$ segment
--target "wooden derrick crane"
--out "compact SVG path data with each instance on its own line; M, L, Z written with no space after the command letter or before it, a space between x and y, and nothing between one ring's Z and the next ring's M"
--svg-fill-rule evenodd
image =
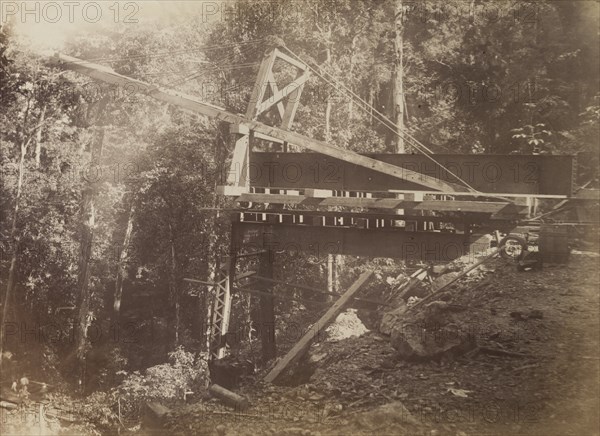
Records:
M472 226L508 229L527 211L523 200L534 197L565 198L571 197L574 158L562 156L523 156L437 155L435 159L420 155L396 154L361 154L293 132L291 129L311 68L280 46L265 53L245 115L236 114L188 95L162 88L116 73L110 68L61 54L51 55L52 62L60 67L76 71L98 80L139 92L189 111L229 123L234 149L226 184L219 187L219 193L233 197L236 202L271 206L268 210L251 208L235 214L232 223L232 249L227 261L222 264L214 283L207 283L215 292L212 324L210 332L211 358L222 358L226 350L223 338L228 333L235 265L241 247L251 245L269 253L273 243L304 242L303 251L316 244L326 253L448 261L469 252ZM293 81L283 86L277 82L273 66L278 61L297 71ZM284 151L255 152L252 147L257 140L275 143ZM280 120L277 127L258 121L268 111L274 111ZM262 303L272 318L272 298L265 298ZM452 224L457 231L448 233L440 223L444 221ZM310 151L306 153L288 153L291 145ZM290 205L305 206L302 210L285 210ZM262 256L262 262L270 262L271 255ZM398 199L396 193L405 193L404 198ZM554 174L565 174L564 178L557 179ZM272 346L265 357L272 357ZM430 194L432 198L424 199L422 194ZM438 216L425 215L431 211ZM453 201L445 201L450 194Z

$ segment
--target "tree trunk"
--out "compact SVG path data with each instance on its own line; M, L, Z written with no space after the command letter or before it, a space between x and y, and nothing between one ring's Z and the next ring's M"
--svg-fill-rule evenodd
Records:
M135 211L135 206L132 204L130 211L125 234L122 248L118 260L114 302L113 307L115 315L119 314L121 305L123 286L123 281L126 270L126 264L131 236L133 227L133 222Z
M78 383L83 393L85 387L86 352L89 345L87 335L91 320L91 292L89 288L90 271L96 215L96 192L97 188L94 184L95 180L85 180L86 184L83 189L82 198L81 216L79 265L77 289L78 309L75 331L75 355L77 359L79 375ZM108 102L108 98L104 98L97 103L96 121L91 146L90 168L95 168L100 165L105 134L105 112ZM87 108L90 115L93 106Z
M394 51L393 89L393 119L400 134L404 129L404 101L403 78L403 0L395 0L395 28ZM398 134L394 140L396 153L405 153L405 148L404 139Z
M327 93L326 102L325 115L325 119L324 138L325 142L330 142L331 138L331 127L330 123L332 107L332 99L331 90ZM326 55L326 59L325 64L330 65L331 61L331 44L330 40L331 36L331 27L328 32L327 41Z
M9 240L13 243L13 247L6 291L4 297L2 312L2 318L0 328L0 370L3 362L2 356L6 324L15 284L15 277L17 265L18 246L19 242L17 235L17 219L19 211L25 167L24 163L28 145L24 138L20 148L20 153L18 169L17 189L15 197L15 204L13 212L13 216Z
M91 322L91 292L89 288L90 269L93 247L94 232L96 224L96 187L89 180L84 189L82 201L80 240L79 267L77 288L78 292L78 309L76 335L76 352L79 368L79 385L83 392L85 388L85 376L86 354L88 346L87 332ZM91 168L95 168L100 162L105 133L105 126L96 127L91 147Z
M262 354L263 362L267 362L276 357L275 326L274 300L272 296L261 295L260 300L259 317L261 338ZM261 255L259 261L259 275L263 277L273 278L273 270L274 252L268 249L267 252ZM260 291L268 293L272 293L273 284L263 282L258 285Z
M354 55L356 48L356 43L358 38L358 34L353 37L351 44L351 48L349 64L349 76L352 80L354 72ZM354 117L354 98L350 98L348 105L348 117L349 121L352 121ZM348 86L353 91L353 87L351 83L349 83Z
M328 297L328 301L332 301L332 297L331 293L335 292L334 291L334 268L335 263L334 256L333 254L328 254L327 257L327 290L330 294Z
M39 128L36 134L35 147L35 159L36 169L39 169L41 165L41 144L42 134L42 130L43 129ZM40 117L40 124L44 123L46 110L46 105L44 105L41 112Z
M20 204L22 193L25 168L25 160L29 145L34 135L39 136L45 120L45 105L36 128L28 137L26 133L28 125L30 109L32 101L28 100L22 128L22 136L20 148L17 183L17 188L15 196L15 202L9 239L13 245L13 250L10 263L8 280L2 308L2 317L0 327L0 369L1 371L3 359L2 360L3 345L5 337L5 328L9 311L9 307L13 299L18 258L18 252L19 238L17 235L17 226Z
M334 258L334 292L339 293L341 288L341 284L340 279L341 273L343 266L343 259L342 255L336 254Z
M173 343L175 347L179 344L180 334L180 299L179 288L177 282L177 268L174 232L171 223L169 223L170 243L170 266L169 281L170 295L174 311L173 334L174 334Z

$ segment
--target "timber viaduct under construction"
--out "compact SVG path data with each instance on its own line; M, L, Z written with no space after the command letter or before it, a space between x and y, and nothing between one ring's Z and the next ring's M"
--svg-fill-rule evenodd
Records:
M575 188L576 161L575 156L523 155L434 154L407 132L401 130L381 114L387 125L412 144L413 154L361 154L291 131L304 87L310 75L320 73L286 48L279 45L264 53L253 92L245 114L237 114L169 89L164 89L117 73L110 68L61 54L51 54L52 63L62 68L76 71L99 81L134 90L191 112L229 123L234 150L219 193L234 200L240 207L231 211L231 245L228 257L219 263L218 274L214 281L188 279L213 291L214 301L209 335L211 358L220 359L226 354L227 346L223 338L228 334L232 292L243 289L242 281L254 276L260 283L261 325L275 325L273 298L273 251L282 249L309 253L398 258L417 261L448 261L485 249L476 243L481 235L502 232L508 234L521 224L535 221L537 199L552 199L557 203L551 214L598 201L597 191ZM265 380L272 381L307 348L314 334L331 322L368 279L371 273L365 273L339 298L321 319L271 371ZM262 356L267 360L276 356L275 329L262 329ZM296 77L291 83L278 83L274 69L276 61L296 70ZM241 260L249 257L259 258L258 272L238 274L236 267ZM267 112L279 120L278 126L263 122ZM498 241L498 250L505 247Z

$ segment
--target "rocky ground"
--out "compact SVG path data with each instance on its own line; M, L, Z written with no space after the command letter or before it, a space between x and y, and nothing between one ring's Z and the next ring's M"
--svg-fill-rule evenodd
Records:
M573 254L568 265L546 265L542 271L517 272L515 266L497 258L486 266L487 272L453 286L433 304L416 309L408 309L402 321L393 321L391 336L371 331L360 336L319 343L312 346L309 354L286 380L287 386L264 385L259 381L264 374L258 374L236 391L250 399L251 407L243 411L232 410L211 399L189 405L172 413L169 418L169 432L175 434L238 434L245 435L302 434L308 435L391 434L470 435L478 434L599 435L599 351L600 347L598 257L591 253Z

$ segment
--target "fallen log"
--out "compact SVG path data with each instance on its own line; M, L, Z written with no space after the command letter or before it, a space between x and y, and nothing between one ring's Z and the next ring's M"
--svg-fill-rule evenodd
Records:
M247 409L249 406L249 401L244 397L226 389L219 385L215 384L212 384L209 389L210 394L217 398L221 400L226 404L232 407L236 410L242 411Z
M264 380L270 383L274 382L288 366L297 360L307 350L311 343L318 335L321 331L327 327L330 323L334 321L338 314L342 311L344 307L360 289L373 273L369 271L362 274L358 279L333 305L307 332L295 345L275 366L267 375Z

